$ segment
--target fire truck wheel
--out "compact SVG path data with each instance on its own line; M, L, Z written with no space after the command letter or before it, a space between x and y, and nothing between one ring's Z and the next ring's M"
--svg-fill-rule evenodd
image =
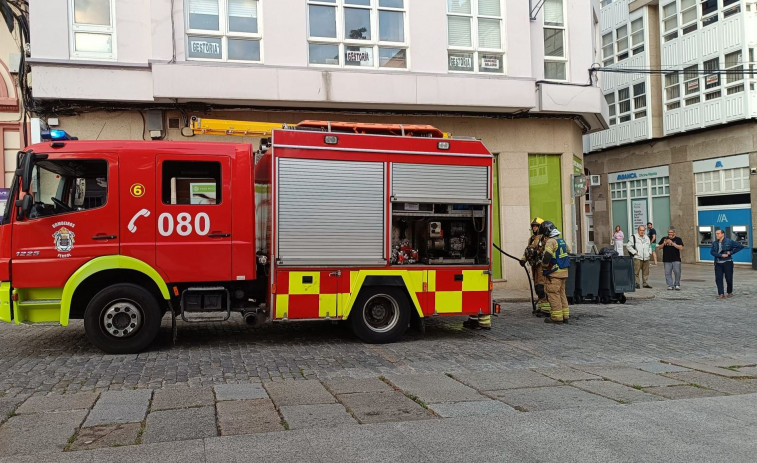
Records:
M141 286L129 283L122 283L108 286L96 294L88 304L84 316L84 324L87 337L95 346L108 353L117 354L138 353L147 347L156 337L160 328L161 312L158 302L150 292Z
M375 287L373 288L365 288L358 297L350 315L350 321L352 329L356 336L365 342L372 343L385 343L394 341L402 335L408 327L410 316L409 302L403 291L396 287Z

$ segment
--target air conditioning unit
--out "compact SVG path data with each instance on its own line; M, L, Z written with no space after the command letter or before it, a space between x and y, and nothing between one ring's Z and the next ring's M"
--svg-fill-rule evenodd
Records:
M600 181L600 175L590 175L590 186L600 186L601 182Z

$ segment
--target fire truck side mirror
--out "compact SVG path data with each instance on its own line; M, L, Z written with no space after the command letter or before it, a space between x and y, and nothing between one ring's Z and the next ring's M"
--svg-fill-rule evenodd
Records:
M29 194L31 181L33 166L33 154L29 153L22 157L21 162L19 169L17 169L16 174L21 177L21 181L22 191Z
M31 194L26 194L22 199L14 201L17 208L17 220L22 220L27 217L28 217L33 205L33 198Z

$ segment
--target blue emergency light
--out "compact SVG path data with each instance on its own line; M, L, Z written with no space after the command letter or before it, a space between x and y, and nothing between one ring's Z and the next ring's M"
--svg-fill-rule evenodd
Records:
M41 140L49 140L53 141L68 140L78 140L78 138L70 135L64 130L56 129L49 130L42 130L40 133Z

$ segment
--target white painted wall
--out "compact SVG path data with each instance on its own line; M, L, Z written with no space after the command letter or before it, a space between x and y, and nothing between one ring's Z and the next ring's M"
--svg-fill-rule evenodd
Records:
M73 61L70 57L67 0L53 2L31 2L30 15L35 96L39 98L122 100L151 102L167 98L290 106L302 103L335 107L367 107L405 109L442 109L480 112L539 111L541 107L536 81L543 78L543 43L542 12L533 22L529 18L529 2L522 0L503 0L505 31L505 75L449 73L447 69L447 22L445 2L438 0L406 0L408 70L323 68L308 66L307 5L304 0L262 0L260 6L260 20L262 64L249 64L187 61L185 56L184 1L168 0L116 0L116 62ZM593 61L593 25L591 0L566 0L566 9L569 82L582 84L588 82L588 69ZM573 105L584 110L596 108L601 121L601 94L597 91L577 91L566 86L552 86L548 92L557 101L569 101L567 105L551 106L550 111L573 112Z

